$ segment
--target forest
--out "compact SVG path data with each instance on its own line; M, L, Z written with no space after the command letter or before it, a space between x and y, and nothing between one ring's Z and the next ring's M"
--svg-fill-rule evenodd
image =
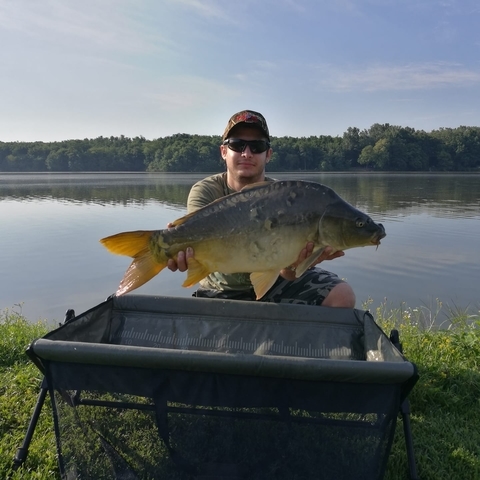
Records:
M374 124L368 129L362 130L350 126L342 136L272 137L271 143L273 154L269 167L269 171L398 171L432 171L437 172L458 171L480 171L480 127L462 126L455 128L442 128L428 132L411 128L386 124ZM220 136L208 136L179 133L171 136L150 140L140 137L130 138L123 136L53 142L0 142L0 172L57 172L112 171L183 172L214 172L223 170L223 162L219 154Z

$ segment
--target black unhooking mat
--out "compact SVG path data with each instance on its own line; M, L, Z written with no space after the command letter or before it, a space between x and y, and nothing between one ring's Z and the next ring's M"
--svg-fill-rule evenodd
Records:
M32 343L28 354L45 375L52 402L61 474L64 479L286 479L381 479L384 475L400 407L417 380L416 368L393 345L367 311L347 309L212 299L126 295L110 298Z

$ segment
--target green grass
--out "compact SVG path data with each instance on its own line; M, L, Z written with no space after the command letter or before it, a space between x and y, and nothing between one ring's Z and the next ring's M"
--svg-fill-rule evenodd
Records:
M26 348L32 340L45 334L49 330L45 323L31 324L20 314L10 310L0 311L0 478L25 479L47 479L58 478L57 470L55 441L53 431L53 423L48 411L50 407L48 400L40 417L31 446L25 467L11 475L12 460L17 448L21 445L38 396L42 376L38 369L29 360L25 353Z
M393 328L398 328L406 357L417 365L421 378L410 395L413 440L419 478L423 480L480 479L480 316L453 309L449 313L449 321L439 329L434 327L441 304L431 307L410 308L406 304L394 309L384 304L373 313L376 320L387 334ZM5 309L0 315L0 478L21 479L59 479L53 426L48 398L43 409L31 443L28 457L23 467L16 471L12 470L12 460L23 439L38 396L42 376L25 354L25 349L32 340L44 335L51 327L41 322L32 325L20 313ZM408 478L408 467L402 425L399 419L387 470L386 480L402 480Z
M448 321L439 329L434 326L442 305L438 301L435 307L408 308L405 304L394 310L383 305L374 313L374 317L386 333L395 327L399 330L405 356L418 366L420 379L409 397L412 411L411 419L415 454L420 480L457 479L480 479L480 316L468 314L457 309L450 309ZM407 467L404 451L404 441L402 429L398 427L386 478L393 480L406 478L403 473Z

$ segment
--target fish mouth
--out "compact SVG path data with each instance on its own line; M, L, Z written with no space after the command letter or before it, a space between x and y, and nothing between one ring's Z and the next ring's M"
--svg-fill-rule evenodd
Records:
M382 235L378 235L372 239L371 243L375 245L380 245L381 243L381 238L382 240L385 236L386 238L386 234L380 234Z
M386 233L385 232L381 232L373 237L371 241L371 242L374 246L375 244L378 250L378 247L381 243L381 239L385 238L386 237Z

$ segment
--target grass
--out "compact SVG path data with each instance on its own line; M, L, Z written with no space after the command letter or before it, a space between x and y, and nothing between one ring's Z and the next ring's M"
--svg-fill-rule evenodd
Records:
M435 327L437 318L442 306L438 300L435 307L408 308L405 304L394 310L383 305L373 314L385 333L396 327L399 331L405 356L418 366L420 379L410 396L412 429L415 454L420 480L457 479L480 479L480 316L468 314L455 308L449 310L449 321L439 328ZM407 467L404 451L403 436L400 427L396 433L395 442L388 466L387 478L393 480L407 478L402 474Z
M419 478L423 480L460 479L480 479L480 316L455 309L450 309L448 322L439 328L435 327L441 303L412 309L406 305L394 308L384 304L372 313L383 330L388 333L393 328L398 328L406 357L417 365L421 378L410 395L413 440ZM53 426L48 398L43 409L31 443L27 460L20 470L12 471L12 460L23 439L38 396L42 376L36 367L29 361L24 352L27 345L34 339L44 335L51 327L45 322L31 324L16 310L4 310L0 315L0 478L19 479L59 479ZM402 480L408 478L408 467L402 425L399 419L385 480Z
M44 335L48 330L46 323L30 324L21 314L11 310L0 311L0 478L9 478L14 454L22 442L38 396L42 375L25 354L25 349L32 340ZM57 470L55 441L53 433L53 423L48 411L49 405L48 401L38 423L28 456L28 465L12 475L11 479L49 479L58 478Z

